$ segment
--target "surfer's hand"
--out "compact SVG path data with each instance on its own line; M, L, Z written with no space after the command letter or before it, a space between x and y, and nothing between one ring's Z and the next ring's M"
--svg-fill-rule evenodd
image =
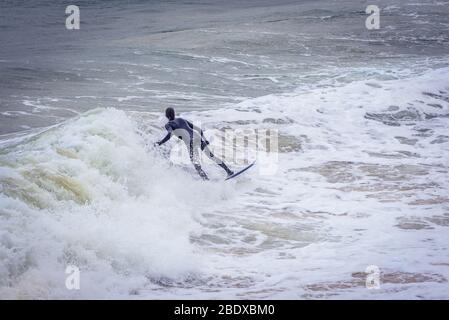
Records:
M154 145L156 147L160 146L160 142L155 142Z
M207 145L211 144L210 143L208 140L204 139L204 143Z

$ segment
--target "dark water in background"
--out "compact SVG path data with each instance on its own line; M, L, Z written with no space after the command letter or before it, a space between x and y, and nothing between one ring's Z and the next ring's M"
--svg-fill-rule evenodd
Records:
M381 30L370 31L365 28L366 1L194 1L77 1L81 14L81 30L69 31L65 29L65 8L71 1L2 1L0 6L0 135L51 125L95 107L114 107L126 110L162 110L169 105L182 110L216 109L250 98L274 93L290 91L294 88L339 83L368 78L388 79L408 75L411 69L417 72L446 65L445 57L449 49L449 4L443 1L376 1L381 10Z

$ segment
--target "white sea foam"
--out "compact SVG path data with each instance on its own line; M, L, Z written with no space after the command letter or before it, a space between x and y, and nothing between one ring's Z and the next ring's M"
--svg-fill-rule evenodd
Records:
M302 90L285 95L271 95L246 101L227 109L181 114L196 122L202 122L206 129L239 128L274 128L279 130L279 170L275 176L258 176L257 170L229 183L199 181L191 170L170 163L164 156L165 149L153 149L150 144L164 134L156 114L139 112L126 113L115 109L97 109L41 133L4 146L0 155L0 297L5 298L94 298L120 297L141 298L318 298L324 297L375 298L447 298L449 273L447 269L448 183L447 175L448 137L447 115L449 111L447 76L449 70L441 69L408 79L385 81L360 81L340 86ZM380 290L366 290L363 273L368 265L377 265L384 274ZM81 268L81 291L70 291L65 288L65 268L70 263ZM215 178L222 177L221 170L207 161L204 168Z
M151 286L152 281L166 277L176 279L186 277L197 272L201 264L195 257L194 248L189 241L189 235L197 226L193 219L197 202L206 203L220 197L220 190L200 183L181 170L172 168L154 153L147 153L142 136L137 133L135 125L122 111L108 109L94 111L24 141L2 157L1 184L1 256L0 273L1 285L0 296L14 298L129 295L131 290ZM65 290L65 265L75 264L81 269L83 290L75 293Z

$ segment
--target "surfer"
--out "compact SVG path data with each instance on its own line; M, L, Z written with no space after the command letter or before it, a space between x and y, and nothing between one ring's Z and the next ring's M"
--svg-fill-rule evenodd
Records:
M184 119L175 116L175 110L170 107L165 110L165 115L169 120L165 127L168 132L166 136L160 141L156 143L160 146L168 141L171 137L173 135L184 141L189 151L190 159L201 178L208 181L208 177L201 167L199 159L200 158L199 149L204 152L212 160L218 165L225 170L229 177L235 173L228 168L222 160L214 156L208 147L209 143L204 136L201 129L190 122Z

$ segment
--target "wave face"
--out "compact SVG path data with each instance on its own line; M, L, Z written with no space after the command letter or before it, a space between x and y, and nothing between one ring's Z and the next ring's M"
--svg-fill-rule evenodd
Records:
M193 121L204 120L205 128L224 129L270 128L279 130L279 170L272 176L260 176L256 169L245 177L225 184L220 181L223 172L207 161L204 168L217 180L200 182L189 168L170 163L164 152L150 146L162 133L157 113L126 112L111 108L93 110L40 133L20 138L3 145L0 154L0 298L99 298L116 297L139 298L309 298L447 298L449 273L447 268L449 215L448 182L449 128L449 69L444 68L399 80L356 81L339 86L327 86L247 100L231 108L182 114ZM65 288L66 265L77 265L81 271L81 290L71 291ZM366 267L377 265L382 272L380 289L368 290L365 285Z
M212 192L183 172L170 167L156 155L147 152L145 142L136 129L135 123L122 111L114 109L97 109L42 133L28 138L2 149L0 160L0 217L1 221L0 244L0 297L5 298L55 298L73 297L65 287L65 265L75 265L81 269L83 275L82 286L89 292L88 297L103 297L124 295L168 277L174 279L187 277L198 268L188 235L198 227L193 218L199 192ZM183 186L198 187L195 191Z

